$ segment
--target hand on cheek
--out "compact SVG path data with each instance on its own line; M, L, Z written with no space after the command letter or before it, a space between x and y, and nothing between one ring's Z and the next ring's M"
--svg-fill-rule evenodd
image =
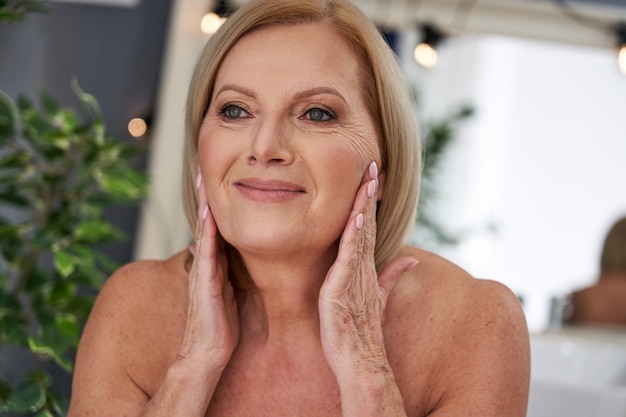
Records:
M371 163L363 175L361 183L354 200L352 210L341 237L337 258L330 269L320 292L319 305L322 343L327 360L341 383L342 377L350 378L355 371L359 373L389 368L385 352L382 327L384 311L388 296L400 275L418 263L413 257L398 258L392 261L377 275L375 263L376 225L376 214L378 179L378 169L375 163ZM353 367L357 362L364 369L357 370Z
M206 194L200 173L198 173L196 184L198 196L198 218L195 243L190 250L195 255L189 276L189 302L185 336L178 354L179 358L210 359L216 362L215 366L225 366L238 342L239 334L237 307L233 288L228 278L228 268L226 256L219 248L217 226L207 203Z

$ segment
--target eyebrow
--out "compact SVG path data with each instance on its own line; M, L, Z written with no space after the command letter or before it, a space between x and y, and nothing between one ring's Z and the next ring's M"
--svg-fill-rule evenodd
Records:
M317 95L324 94L330 94L335 96L342 100L346 104L347 104L346 100L341 93L337 90L331 87L316 87L296 93L293 97L295 99L300 99ZM233 84L225 84L215 93L215 97L219 96L223 92L228 90L232 90L248 96L252 98L256 98L257 97L253 90L240 86Z
M346 104L347 104L346 100L341 93L337 90L331 87L316 87L298 93L294 95L294 99L300 99L317 95L324 94L329 94L337 96L340 99Z
M215 97L219 96L222 92L229 90L232 90L248 96L252 98L256 98L256 94L251 90L247 88L240 86L232 84L225 84L215 93Z

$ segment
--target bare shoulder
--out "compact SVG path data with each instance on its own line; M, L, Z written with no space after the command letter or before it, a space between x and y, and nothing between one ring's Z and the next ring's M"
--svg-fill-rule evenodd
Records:
M162 326L166 323L156 321L164 315L175 315L180 311L184 311L187 293L186 276L184 272L182 253L166 260L145 260L133 262L122 267L109 277L99 293L80 344L88 344L91 336L90 332L93 327L107 326L119 330L111 334L122 336L124 332L132 333L145 332L154 326Z
M400 255L410 255L420 260L419 264L400 278L389 299L386 313L385 332L389 354L396 364L426 377L428 384L427 408L422 415L445 416L449 415L524 416L526 411L530 367L528 331L523 311L515 294L498 281L475 278L456 265L432 253L406 246ZM395 371L404 376L407 389L415 389L415 382L403 371Z
M97 402L110 411L110 398L119 398L117 405L141 409L152 393L155 383L166 369L176 352L184 325L187 299L187 276L184 269L185 254L181 253L165 261L139 261L123 266L110 277L100 291L81 337L75 365L70 416L79 415L86 409L93 410Z
M143 260L130 263L117 270L106 282L98 296L96 304L97 309L107 309L111 307L121 312L117 318L123 321L131 317L124 315L129 310L157 305L166 298L177 297L187 289L186 274L184 270L184 252L165 260ZM95 315L100 310L95 310Z
M433 253L406 245L401 254L403 256L412 256L419 260L419 264L400 278L390 298L391 308L397 303L410 304L417 308L417 304L427 307L433 315L437 316L443 313L455 322L461 322L464 326L480 322L479 318L483 317L489 322L496 320L507 321L511 324L521 325L526 330L525 320L519 301L514 293L507 287L501 283L494 280L474 278L466 271L449 261Z

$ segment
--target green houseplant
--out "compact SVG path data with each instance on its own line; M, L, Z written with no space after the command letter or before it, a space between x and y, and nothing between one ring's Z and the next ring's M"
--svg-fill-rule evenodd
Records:
M435 212L441 186L439 182L439 176L443 168L442 165L446 152L454 142L458 130L464 122L470 119L475 113L475 108L467 103L457 106L443 117L426 120L421 131L421 136L423 151L422 177L416 224L419 245L433 249L437 246L458 244L461 238L458 234L452 233L438 220ZM413 86L413 97L418 111L420 106L419 91Z
M0 381L0 410L39 416L64 416L68 401L51 390L51 377L40 365L41 361L51 362L68 372L72 372L72 357L77 346L81 329L90 311L95 294L107 276L116 266L102 251L102 244L122 239L125 234L103 218L103 210L106 206L135 203L146 194L147 184L145 176L130 165L130 158L142 150L138 145L114 139L106 133L99 105L93 96L84 93L75 82L72 87L83 106L82 121L73 109L62 108L45 92L41 94L39 107L26 97L21 97L15 102L0 91L0 208L5 209L0 214L0 347L5 344L26 348L33 356L32 371L27 379L15 387L7 381Z
M0 354L6 345L24 350L32 360L22 365L31 371L24 381L0 380L0 412L18 415L65 416L69 399L54 392L50 369L56 366L67 372L72 372L72 362L82 327L91 309L95 295L106 277L116 266L103 252L103 244L123 239L125 234L103 218L103 211L107 206L136 203L146 194L147 178L130 166L131 157L143 151L137 144L119 141L107 134L98 102L73 82L73 89L83 108L79 115L74 109L62 108L46 91L42 92L37 104L23 95L14 100L0 90ZM0 0L0 23L22 21L30 12L49 12L48 0ZM0 368L4 367L6 359L3 354L0 358Z

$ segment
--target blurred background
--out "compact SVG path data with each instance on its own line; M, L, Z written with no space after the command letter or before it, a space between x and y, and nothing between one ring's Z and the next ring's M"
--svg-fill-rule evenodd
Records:
M440 161L431 179L437 191L429 203L437 223L455 242L423 241L419 226L410 239L451 259L475 276L501 281L515 291L523 302L531 333L540 332L548 328L551 299L593 283L598 276L600 251L605 234L616 219L626 214L626 0L354 0L387 34L411 86L418 93L418 117L424 129L466 105L475 111L461 123L454 125L453 137L439 155ZM200 25L207 12L237 9L245 0L220 1L182 0L76 0L52 2L51 14L30 14L23 23L0 25L0 88L13 97L22 94L35 95L45 86L64 106L77 104L69 83L72 78L100 101L108 131L120 138L130 138L129 123L134 117L144 119L148 130L136 139L146 144L149 152L135 163L150 175L150 196L141 208L114 208L106 216L132 236L127 242L108 249L119 263L141 258L163 258L188 245L189 237L180 199L180 185L184 100L195 61L211 30Z

